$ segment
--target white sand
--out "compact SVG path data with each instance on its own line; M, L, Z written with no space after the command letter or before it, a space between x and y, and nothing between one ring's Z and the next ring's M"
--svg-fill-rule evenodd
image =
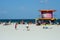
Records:
M26 25L21 25L23 24L18 25L17 31L16 29L15 31L14 24L9 25L5 25L5 26L1 24L0 25L0 40L60 40L60 25L45 25L47 26L43 25L39 26L34 25L36 24L29 25L30 31L27 31L26 29ZM46 26L52 29L43 29L43 26L45 26L46 27Z

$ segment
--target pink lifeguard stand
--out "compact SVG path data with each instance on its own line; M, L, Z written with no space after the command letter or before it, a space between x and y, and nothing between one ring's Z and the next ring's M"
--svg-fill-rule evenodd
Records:
M41 11L41 17L37 19L36 23L39 24L51 24L55 19L53 13L54 12L57 10L39 10L40 13Z
M54 15L53 17L53 12L57 11L55 10L39 10L41 13L41 18L38 19L45 20L55 20Z

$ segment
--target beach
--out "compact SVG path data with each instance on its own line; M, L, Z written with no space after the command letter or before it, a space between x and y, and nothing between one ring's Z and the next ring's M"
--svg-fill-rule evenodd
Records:
M31 24L30 23L29 28L31 30L27 31L26 26L26 24L19 24L17 25L17 29L13 28L15 27L15 24L7 25L0 24L0 40L60 40L60 25L44 25L36 26L36 24ZM47 29L43 29L43 27L49 27Z

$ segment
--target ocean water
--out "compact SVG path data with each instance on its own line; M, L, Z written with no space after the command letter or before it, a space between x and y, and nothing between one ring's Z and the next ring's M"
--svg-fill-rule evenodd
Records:
M0 19L0 22L10 22L8 21L13 22L18 22L19 23L23 20L25 22L30 22L35 23L35 19ZM60 25L60 19L56 19L58 20L54 20L54 23L57 23L57 21Z
M13 22L18 22L18 23L22 21L23 20L25 22L30 22L35 23L35 19L0 19L0 22L10 22L8 21Z

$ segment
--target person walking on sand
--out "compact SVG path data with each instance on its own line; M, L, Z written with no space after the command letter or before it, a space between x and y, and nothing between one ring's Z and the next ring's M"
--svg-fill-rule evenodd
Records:
M17 29L17 27L18 23L15 24L15 29Z

